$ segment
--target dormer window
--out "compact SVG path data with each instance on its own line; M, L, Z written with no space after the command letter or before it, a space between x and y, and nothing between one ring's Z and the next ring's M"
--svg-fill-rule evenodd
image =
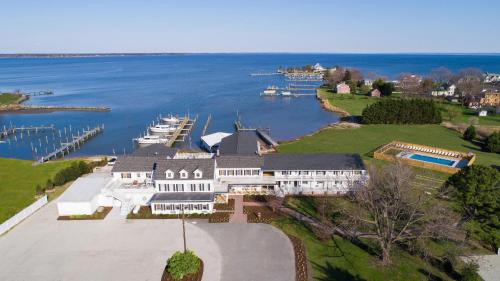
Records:
M168 179L172 179L174 177L174 173L170 170L167 170L166 173L166 178Z
M202 178L202 171L198 169L197 168L194 172L194 177L198 179Z
M183 170L182 170L178 173L180 173L180 178L184 179L188 178L188 174L187 171Z

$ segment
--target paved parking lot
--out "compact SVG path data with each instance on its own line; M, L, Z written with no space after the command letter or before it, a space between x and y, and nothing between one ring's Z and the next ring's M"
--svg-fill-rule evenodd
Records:
M174 251L182 249L182 229L180 220L113 220L91 221L57 221L56 203L52 202L0 238L0 280L107 280L159 280L167 259ZM269 225L245 224L209 224L205 222L187 223L187 232L188 248L193 249L205 262L204 280L241 280L246 281L269 280L294 280L294 259L292 245L286 236L278 230Z

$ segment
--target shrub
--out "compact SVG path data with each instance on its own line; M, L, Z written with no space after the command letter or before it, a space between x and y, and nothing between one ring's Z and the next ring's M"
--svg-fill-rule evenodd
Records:
M54 184L51 179L48 179L45 186L47 190L48 188L49 190L53 188L54 186Z
M463 136L464 139L470 141L474 140L476 137L476 131L475 127L471 125L464 131Z
M36 195L41 195L45 192L44 191L41 187L40 184L37 184L36 189Z
M432 100L416 99L383 99L367 107L362 111L362 122L368 124L439 124L442 120L441 113L435 104Z
M461 278L462 281L479 281L484 280L479 276L478 271L479 267L477 263L473 262L468 262L464 267L461 274L462 275Z
M66 178L63 172L63 170L61 170L54 176L54 180L53 181L56 186L59 186L64 184L65 182L66 184Z
M500 153L500 131L496 131L498 132L495 132L488 137L486 141L486 150L490 152L499 153Z
M167 270L175 280L180 280L186 276L197 273L200 267L200 259L191 251L187 251L184 253L178 251L167 261Z

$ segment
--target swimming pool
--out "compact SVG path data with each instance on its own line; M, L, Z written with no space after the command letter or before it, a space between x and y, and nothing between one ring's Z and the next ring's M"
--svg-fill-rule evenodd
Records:
M425 155L417 154L412 154L407 158L419 161L426 162L430 163L437 164L450 167L454 167L457 161L446 159L429 156Z

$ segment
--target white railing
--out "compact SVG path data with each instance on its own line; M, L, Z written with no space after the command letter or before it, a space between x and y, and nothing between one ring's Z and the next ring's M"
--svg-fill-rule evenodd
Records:
M22 221L46 204L47 204L48 200L47 195L46 194L45 196L39 199L12 217L7 220L0 225L0 235L4 234L6 232Z

